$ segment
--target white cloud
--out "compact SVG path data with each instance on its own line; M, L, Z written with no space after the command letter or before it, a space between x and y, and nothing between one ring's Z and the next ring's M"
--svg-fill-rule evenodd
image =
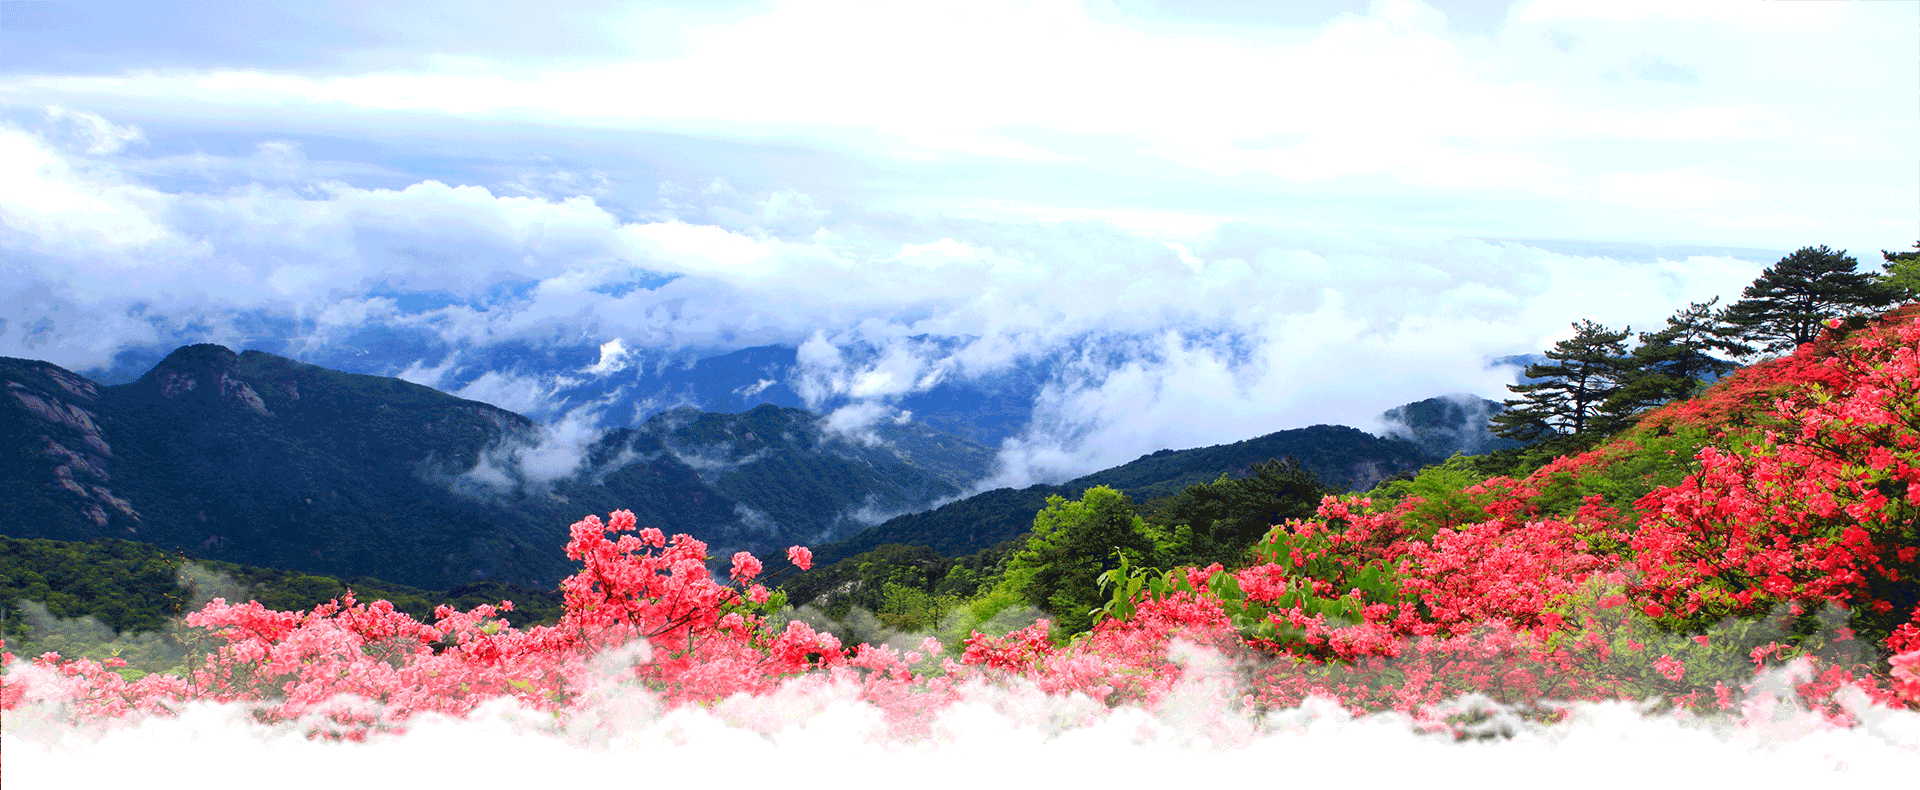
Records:
M750 533L763 535L776 536L780 534L780 525L776 522L766 513L743 504L736 503L734 510L735 515L742 527Z
M655 253L667 261L686 268L736 272L750 271L764 273L767 269L752 265L767 263L774 245L709 225L692 225L677 221L624 226L621 232L636 248Z
M1487 357L1544 349L1578 318L1651 329L1695 294L1735 294L1760 268L1743 260L1704 258L1641 264L1542 253L1537 249L1453 243L1409 246L1379 258L1338 251L1317 274L1326 278L1321 291L1312 290L1313 266L1298 267L1298 292L1310 298L1291 301L1264 294L1232 311L1241 321L1215 325L1235 343L1193 332L1206 324L1175 324L1121 355L1127 360L1114 366L1103 348L1086 354L1076 367L1079 373L1045 389L1028 432L1003 447L1000 474L986 487L1063 479L1127 461L1156 449L1224 443L1317 422L1369 426L1387 408L1446 392L1468 392L1495 400L1505 396L1513 371L1485 367ZM1213 297L1260 290L1263 274L1244 266ZM1422 268L1409 263L1446 257ZM1283 281L1275 281L1264 290L1283 291Z
M826 416L821 426L830 434L839 436L862 445L871 447L880 445L884 442L873 430L873 426L884 420L892 420L897 417L897 412L880 402L860 401L834 410Z
M1392 787L1434 782L1434 776L1459 776L1490 784L1524 784L1548 773L1569 788L1616 788L1655 779L1663 786L1826 786L1845 781L1896 784L1910 776L1920 714L1857 703L1850 706L1863 725L1835 729L1791 701L1749 722L1648 712L1635 702L1573 703L1564 720L1547 726L1518 722L1513 737L1490 742L1419 731L1400 713L1355 717L1324 699L1268 711L1260 721L1247 719L1217 669L1221 661L1190 647L1176 647L1187 677L1154 711L1126 705L1110 710L1082 696L1049 696L1021 683L961 685L955 702L934 716L931 738L903 742L887 734L885 712L859 699L859 689L796 678L772 693L668 709L639 683L607 681L583 697L597 702L565 720L509 702L484 705L463 718L418 716L404 730L349 745L305 736L299 723L263 727L242 704L186 706L178 715L146 717L99 730L74 726L36 695L11 714L4 738L12 781L23 786L55 786L81 775L97 786L135 786L171 760L218 760L238 771L267 776L288 790L340 787L372 773L402 784L443 779L447 764L486 765L490 782L506 785L605 783L644 763L663 782L697 783L718 765L855 766L879 783L927 784L927 765L964 764L984 753L1021 768L1021 785L1176 785L1200 775L1235 785L1271 782L1274 766L1285 766L1290 781L1308 786L1349 782L1361 765L1368 780ZM783 773L780 783L801 790L843 786L844 778L831 771L801 769ZM608 653L606 676L651 654L643 647ZM25 666L9 682L49 683L42 670ZM423 750L446 758L423 762Z
M575 408L547 424L538 426L528 435L510 432L494 445L482 450L475 466L457 475L450 481L456 489L500 495L522 492L530 494L547 494L554 482L571 477L580 472L586 461L587 450L604 436L599 404ZM614 462L620 466L633 460L630 455L624 454Z
M436 365L429 365L424 359L413 362L405 369L394 377L419 385L440 389L458 361L456 355L449 354Z
M1914 44L1899 32L1910 17L1898 4L1837 10L1804 3L1609 4L1522 2L1495 36L1466 39L1447 34L1443 16L1418 2L1381 2L1371 15L1346 14L1295 35L1264 39L1212 29L1170 29L1073 2L973 2L965 7L871 2L779 3L729 22L684 30L684 47L668 56L584 66L568 63L516 77L473 59L449 60L436 69L325 77L260 71L160 72L111 78L46 76L14 79L5 88L17 95L119 100L164 96L173 101L294 111L425 112L460 117L784 138L790 135L871 152L877 134L890 149L937 157L948 152L1042 160L1089 161L1091 148L1064 144L1091 136L1121 141L1117 148L1223 173L1258 172L1307 183L1366 173L1454 188L1519 188L1542 177L1579 182L1608 172L1594 162L1593 142L1658 142L1699 135L1701 111L1728 121L1713 125L1713 140L1794 145L1797 155L1857 133L1825 123L1832 113L1856 114L1911 129L1913 119L1883 98L1913 76L1887 65L1910 62ZM1713 93L1622 92L1607 80L1668 61L1689 63ZM1572 56L1547 44L1548 34L1570 26L1579 29L1582 47ZM1794 111L1792 104L1816 97L1845 102L1815 117ZM1703 152L1718 163L1740 163L1739 152Z
M553 394L581 382L566 377L526 376L495 370L489 370L451 393L457 396L486 403L527 417L548 418Z
M1146 353L1107 371L1088 360L1085 378L1056 382L1008 469L1083 471L1157 448L1231 440L1312 421L1363 422L1383 409L1444 390L1499 395L1480 363L1488 355L1536 350L1576 317L1649 326L1685 302L1736 292L1758 269L1750 262L1714 257L1644 264L1550 254L1536 248L1400 233L1304 235L1251 223L1232 224L1176 247L1111 226L973 222L963 227L991 243L967 242L945 230L907 241L882 226L856 227L878 250L750 238L720 228L679 223L620 223L586 198L555 201L494 195L483 189L422 182L396 191L333 186L315 196L261 190L226 196L146 194L161 204L192 206L201 224L155 230L159 238L201 237L178 258L148 263L139 293L108 283L86 295L95 323L69 318L59 337L90 337L119 320L134 341L149 337L151 326L115 317L115 305L140 301L247 309L296 304L313 324L313 342L372 323L420 328L453 345L573 338L601 344L600 358L584 372L601 376L627 365L636 348L735 339L801 343L796 388L812 405L840 403L833 422L851 435L891 412L886 405L949 378L991 374L1019 361L1046 358L1089 337L1155 337ZM554 395L577 380L487 371L456 393L534 416L548 416ZM462 303L406 314L391 297L337 297L376 276L390 284L475 298L502 282L530 281L519 297L489 307ZM627 275L635 262L686 277L616 297L593 289ZM440 384L451 362L415 362L402 375ZM65 362L101 364L110 343L69 347ZM1229 335L1245 346L1238 359L1188 337ZM974 338L955 349L912 340L919 335ZM0 336L26 356L35 351L21 331ZM209 284L203 271L208 264L227 265L230 277ZM164 205L150 217L180 216Z
M926 244L903 244L898 252L894 257L899 260L930 269L951 261L972 257L977 252L972 246L958 242L951 238L943 238L937 241Z
M596 363L582 370L581 372L596 376L604 376L627 368L632 362L634 352L626 347L623 339L617 337L599 345L600 356Z
M858 507L852 507L842 511L836 519L836 524L842 521L851 521L862 528L874 526L910 512L917 512L934 509L957 499L957 497L938 500L928 503L923 506L903 510L883 507L876 495L869 493Z
M122 251L144 250L168 237L163 221L154 215L162 194L127 182L109 169L88 167L86 161L65 155L40 137L0 127L0 219L4 219L10 247L57 254L99 250Z
M113 154L132 144L142 142L146 135L136 126L116 124L93 112L73 109L56 104L45 108L49 130L79 145L87 154L94 155Z

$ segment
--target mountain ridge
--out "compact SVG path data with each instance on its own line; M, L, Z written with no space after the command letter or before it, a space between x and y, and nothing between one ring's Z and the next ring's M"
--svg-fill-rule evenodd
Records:
M1034 514L1045 506L1048 496L1076 499L1087 489L1104 484L1140 501L1174 495L1192 485L1214 481L1222 475L1243 477L1253 465L1274 458L1295 458L1320 481L1339 488L1363 490L1396 475L1411 473L1442 458L1405 439L1378 437L1348 426L1317 425L1304 428L1284 430L1237 442L1182 450L1166 449L1056 485L1034 485L1023 489L1003 488L980 492L928 511L901 515L845 540L816 548L816 561L826 564L888 544L924 546L946 556L963 556L1015 538L1031 529Z
M9 444L0 447L0 535L71 540L117 537L167 546L199 557L345 577L367 575L432 589L490 579L536 587L551 585L571 570L562 552L569 524L587 514L630 508L647 523L701 537L717 551L766 550L854 532L865 523L844 514L864 508L897 511L960 493L969 476L984 476L991 451L922 425L882 425L868 443L833 435L816 414L768 406L756 413L698 417L722 433L754 422L780 426L759 463L761 472L781 471L782 486L753 486L685 461L718 446L662 424L577 448L560 442L558 467L535 469L554 440L550 429L512 412L394 378L339 372L261 352L203 344L180 347L134 381L105 387L48 362L0 358L0 425ZM898 442L918 448L919 464L901 459ZM753 499L771 492L783 497L771 504Z
M1074 497L1094 485L1110 485L1143 500L1168 495L1271 458L1296 457L1323 482L1360 489L1443 457L1448 444L1485 425L1415 419L1402 437L1376 437L1346 426L1312 426L1210 447L1163 450L1059 484L989 490L956 500L992 471L995 451L920 422L881 420L854 433L835 430L825 416L765 402L733 415L677 407L571 445L523 415L396 378L341 372L259 351L200 344L180 347L131 382L104 386L49 362L0 358L0 377L11 397L0 398L0 421L12 443L1 458L0 535L73 540L113 537L156 543L210 559L347 577L369 575L423 587L448 587L487 579L536 587L565 576L566 525L585 515L632 509L643 525L696 535L721 553L742 549L765 553L796 543L815 545L825 559L888 542L906 542L964 554L1019 535L1051 494Z

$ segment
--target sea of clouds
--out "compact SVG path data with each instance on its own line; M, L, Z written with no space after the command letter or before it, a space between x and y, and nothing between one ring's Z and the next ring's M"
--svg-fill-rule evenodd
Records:
M1438 233L1301 231L1249 222L1229 222L1183 242L1105 222L1054 223L793 213L808 197L788 190L743 197L716 186L713 194L789 223L773 231L763 217L736 228L672 218L622 218L585 196L551 201L426 180L396 189L299 182L206 192L161 190L130 175L138 163L114 153L138 132L69 111L42 120L78 136L67 142L44 130L0 126L0 149L21 189L0 191L18 286L0 295L0 352L88 371L109 371L126 351L202 341L269 350L331 366L408 378L553 422L556 447L576 448L603 419L595 403L565 403L557 394L601 377L614 389L639 372L644 352L710 353L770 343L799 349L791 386L844 430L900 416L899 400L943 383L985 380L1036 364L1044 370L1027 430L1002 445L1003 483L1057 479L1122 462L1155 449L1208 445L1321 422L1369 426L1381 410L1446 392L1501 396L1513 373L1487 359L1545 348L1580 317L1650 328L1685 303L1736 293L1761 266L1736 252L1646 258L1554 252L1539 246ZM588 356L570 363L523 364L542 349L584 349ZM503 368L501 349L520 350Z
M1581 318L1646 330L1689 302L1732 297L1767 263L1801 244L1845 246L1867 261L1910 236L1911 179L1882 167L1916 126L1892 96L1912 92L1910 11L1895 4L1578 3L1534 0L1484 6L1392 0L1267 11L1058 1L941 7L862 2L792 2L689 8L587 6L525 26L425 2L359 10L350 21L297 8L209 16L193 6L73 19L26 10L0 74L0 353L123 379L188 341L266 350L351 371L399 376L559 423L554 448L576 446L581 424L630 424L644 414L587 411L567 391L616 392L636 371L768 343L801 350L791 387L853 434L929 387L1042 371L1028 425L1004 444L1001 483L1064 478L1168 447L1203 446L1326 421L1366 427L1383 409L1448 392L1500 398L1513 372L1486 359L1545 349Z

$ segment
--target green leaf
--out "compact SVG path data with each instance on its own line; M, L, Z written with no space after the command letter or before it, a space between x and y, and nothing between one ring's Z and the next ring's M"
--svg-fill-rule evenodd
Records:
M1209 578L1208 583L1209 588L1217 595L1223 599L1230 598L1238 600L1244 599L1244 595L1235 578L1224 571L1219 571Z

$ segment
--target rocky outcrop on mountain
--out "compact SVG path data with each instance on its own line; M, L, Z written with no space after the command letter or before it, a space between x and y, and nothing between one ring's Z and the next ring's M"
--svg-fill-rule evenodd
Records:
M142 519L128 500L113 491L113 448L103 431L99 389L93 382L48 363L0 358L0 386L7 394L0 407L0 426L11 446L6 448L5 479L19 489L19 511L3 517L9 520L54 517L74 523L88 538L137 533Z

